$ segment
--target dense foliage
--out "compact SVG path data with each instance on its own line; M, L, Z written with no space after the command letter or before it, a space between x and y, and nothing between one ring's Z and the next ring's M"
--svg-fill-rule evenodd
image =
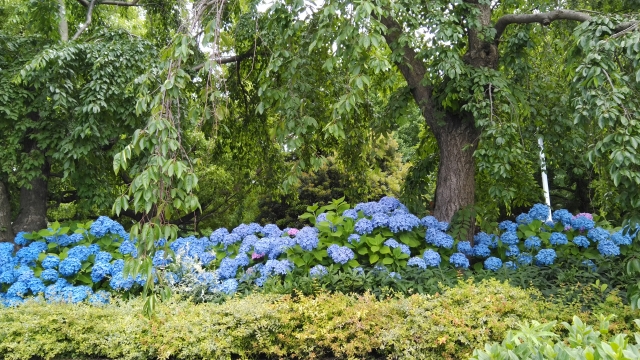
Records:
M202 304L195 306L185 301L171 301L159 305L156 317L149 319L139 316L140 299L100 306L31 302L19 307L0 309L0 339L0 352L4 359L52 358L57 357L131 359L253 358L259 357L288 358L365 358L386 357L412 359L464 358L470 356L474 348L481 348L483 344L501 341L508 330L517 329L517 324L526 321L569 321L576 312L589 319L602 312L616 314L617 318L611 322L612 330L620 332L629 330L632 313L614 295L596 305L593 311L583 313L579 304L558 306L548 301L537 291L514 288L494 280L476 284L464 282L433 296L415 295L406 298L392 297L379 300L370 295L353 296L340 294L322 294L314 297L300 296L254 295L231 299L222 304Z

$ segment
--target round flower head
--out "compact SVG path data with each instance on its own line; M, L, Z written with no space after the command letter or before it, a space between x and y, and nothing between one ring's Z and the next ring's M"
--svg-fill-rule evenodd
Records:
M530 218L538 220L544 221L549 217L550 213L550 208L546 205L538 203L533 206L530 210L528 214Z
M360 241L360 236L357 234L352 234L347 238L348 242L352 244L361 242Z
M581 231L587 231L592 229L595 225L594 221L586 216L580 214L572 218L570 225L572 228L577 229Z
M541 246L541 240L539 237L535 236L531 236L525 240L524 244L525 248L530 250L533 249L539 249Z
M606 230L602 228L598 227L588 230L587 237L595 242L599 242L610 238L610 233Z
M513 232L510 231L503 233L500 238L503 244L506 245L515 245L519 243L519 239L516 232Z
M587 237L580 235L581 236L577 236L571 241L579 247L581 247L585 248L589 247L590 243Z
M459 241L457 245L457 251L464 254L468 256L472 256L473 254L473 250L471 245L469 241Z
M381 206L376 202L368 202L366 203L360 203L356 205L354 209L357 211L361 211L363 212L365 216L373 216L375 213L384 212L384 210L382 206Z
M514 261L508 261L504 263L504 267L511 270L515 270L519 267L517 265Z
M421 219L421 221L422 225L428 228L433 228L438 229L439 225L439 221L433 216L427 216Z
M535 257L536 263L538 265L552 265L555 260L556 256L556 254L555 250L551 249L541 249Z
M423 257L427 266L432 267L437 267L440 265L441 261L441 256L436 252L430 249L429 249L424 252Z
M420 220L415 215L406 213L408 214L402 214L394 215L389 218L389 229L394 233L398 233L404 231L410 231L416 227L420 226Z
M62 260L59 265L59 271L61 275L65 276L65 277L74 275L80 270L82 265L80 261L76 258L67 258L63 260Z
M480 232L474 236L474 244L483 245L484 245L490 248L496 248L498 244L497 236L493 235L486 234L485 232Z
M222 242L222 240L225 236L229 234L228 230L225 228L219 228L212 233L209 238L212 243L214 246Z
M407 266L415 266L422 269L426 269L427 265L424 259L419 257L413 257L409 259L407 263Z
M385 227L389 226L389 220L390 220L389 216L383 213L377 213L372 216L371 222L374 228Z
M425 237L426 242L434 245L438 247L450 249L452 248L454 243L454 239L449 235L443 232L433 228L428 228Z
M518 246L514 245L509 245L507 251L506 249L505 255L509 257L514 257L519 255L520 253Z
M518 224L508 220L505 220L500 223L498 227L502 230L505 231L515 232L517 230Z
M345 264L356 256L350 248L346 247L342 247L335 244L331 244L327 249L327 252L334 262L340 264Z
M518 224L522 224L527 225L533 221L533 220L528 214L524 213L522 213L516 217L516 221Z
M456 267L457 268L461 268L466 269L470 266L468 258L463 254L461 253L454 253L450 258L450 263Z
M601 255L606 256L604 257L612 256L616 256L620 255L620 250L619 246L614 243L613 241L606 239L607 240L603 240L599 241L597 248Z
M53 255L47 255L43 260L41 264L43 269L55 269L58 265L60 261L58 257Z
M315 229L310 227L304 227L303 229L299 230L295 237L296 242L303 250L310 251L316 248L319 242L318 235Z
M112 256L111 253L105 251L101 251L97 253L95 257L95 262L102 262L107 263L111 261L112 260Z
M363 218L357 221L355 225L355 231L360 235L370 234L373 230L373 225L372 223L369 219Z
M310 269L310 276L313 277L319 278L324 276L328 274L328 270L322 265L316 265Z
M617 245L631 245L632 241L633 240L631 235L629 234L623 235L623 230L620 230L611 235L610 240L614 242Z
M570 226L573 216L570 212L565 209L561 209L553 212L552 218L554 222L560 222L564 225L566 226Z
M491 252L491 251L487 245L482 244L478 244L473 246L473 256L481 258L485 258L490 256Z
M488 257L484 262L484 268L488 270L495 271L499 270L502 266L502 262L499 258L493 257Z
M22 232L22 231L17 233L14 239L14 243L17 245L22 246L28 245L27 244L31 241L23 237L29 233L25 232Z
M566 235L562 233L558 232L553 232L550 237L549 240L551 245L556 245L554 246L560 245L564 245L568 243L568 240Z
M54 282L58 280L59 276L58 271L54 269L46 269L41 272L40 277L43 281Z
M342 216L346 218L350 218L354 220L357 220L358 218L358 214L356 210L352 209L346 209L342 214Z
M518 257L517 259L517 263L520 265L530 265L533 261L533 257L529 254L525 253L521 253Z

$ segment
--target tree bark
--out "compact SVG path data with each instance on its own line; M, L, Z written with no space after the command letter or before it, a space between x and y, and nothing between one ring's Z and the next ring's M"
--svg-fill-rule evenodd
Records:
M11 209L9 195L7 188L4 182L0 181L0 242L13 242L15 237L13 231L11 221Z
M47 220L46 216L47 208L48 184L46 178L48 174L49 168L47 164L43 166L42 177L36 177L30 182L31 188L22 187L20 193L20 210L18 216L13 224L13 229L16 233L21 231L30 232L42 229L47 228Z
M440 157L435 198L434 216L442 221L450 221L455 213L462 208L474 204L475 198L475 161L473 155L478 143L480 132L475 126L472 119L457 119L448 121L444 126L437 127L432 129L438 145Z

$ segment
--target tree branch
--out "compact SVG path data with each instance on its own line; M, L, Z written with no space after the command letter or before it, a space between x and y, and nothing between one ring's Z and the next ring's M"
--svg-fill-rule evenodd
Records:
M253 48L241 54L212 60L214 63L221 64L237 63L248 58L251 58L255 56L255 46ZM205 62L200 64L193 67L192 70L197 71L203 68L207 62Z
M104 1L98 1L97 5L101 5L100 4L104 5L125 6L142 6L138 4L139 0L135 0L131 2L121 1L116 1L106 0ZM85 7L89 7L90 3L85 0L76 0Z
M85 23L81 26L71 40L72 41L73 41L77 40L80 35L86 30L91 23L92 19L92 14L95 4L96 0L92 0L88 7L86 19Z
M592 16L585 12L570 10L555 10L555 11L533 14L513 14L505 15L498 19L494 27L496 29L495 42L498 43L507 26L513 24L541 23L544 26L548 26L552 22L558 20L569 20L582 22L591 20ZM614 30L617 33L624 31L631 27L636 25L639 22L633 21L619 24Z

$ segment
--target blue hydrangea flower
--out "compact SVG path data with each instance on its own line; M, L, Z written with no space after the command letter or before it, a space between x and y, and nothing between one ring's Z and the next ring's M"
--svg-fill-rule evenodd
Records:
M133 257L137 257L137 249L133 242L132 242L128 240L124 240L119 247L118 251L122 254L125 255L129 254Z
M512 261L508 261L504 263L504 267L511 270L516 270L518 267L516 263Z
M218 288L220 291L228 295L234 294L237 290L238 285L238 281L235 279L227 279L220 284Z
M449 235L441 231L437 230L433 228L429 228L426 233L425 238L426 242L430 244L434 245L438 247L450 249L452 248L454 243L454 239Z
M497 236L493 235L486 234L485 232L480 232L474 236L474 244L483 245L487 246L489 248L496 248L498 244L498 241Z
M508 245L515 245L519 243L519 239L516 232L506 231L508 232L503 233L500 238L503 244Z
M589 247L590 243L587 237L580 235L581 236L577 236L572 240L574 244L575 244L579 247L583 247L585 248Z
M32 294L36 294L43 293L45 290L45 286L41 279L33 277L26 281L26 283L28 287Z
M473 256L473 250L470 242L468 241L459 241L457 245L457 251L466 255L467 256Z
M327 252L334 262L340 264L345 264L349 261L353 259L355 256L354 252L350 248L343 246L343 247L333 244L327 248Z
M439 221L433 216L427 216L421 219L421 221L422 225L428 228L431 228L438 229L439 225Z
M111 274L111 264L104 262L98 262L94 264L93 263L93 268L91 270L91 279L94 283L98 283L99 282L110 274Z
M222 242L222 240L225 236L229 234L229 231L225 228L219 228L212 233L209 238L212 243L213 246L217 245Z
M392 249L399 247L404 254L410 255L411 252L409 247L407 245L398 243L395 239L390 238L384 242L384 246L385 245Z
M525 248L530 250L534 249L538 249L542 246L541 240L539 237L535 236L531 236L525 240L524 244Z
M521 253L516 260L518 264L523 265L529 265L533 262L533 258L532 255L525 253Z
M28 292L28 287L26 283L21 281L18 281L14 283L7 289L7 295L9 296L24 297Z
M36 261L41 253L47 249L47 244L43 242L33 242L26 247L19 249L16 253L16 257L21 265L34 266Z
M267 224L262 228L262 232L265 236L270 237L278 237L282 236L283 231L275 224Z
M128 239L128 235L121 224L105 216L100 216L97 220L93 222L90 228L89 232L96 237L100 238L108 234L114 234L119 236L124 239Z
M475 257L482 258L486 258L490 256L491 252L491 251L487 245L483 244L480 243L473 246L473 256Z
M72 258L70 257L63 260L59 263L59 273L65 277L75 275L80 270L82 265L81 261L76 258Z
M41 272L40 277L43 281L54 282L58 280L59 276L59 274L57 270L53 269L46 269Z
M360 235L370 234L373 230L373 225L372 223L369 219L363 218L361 219L360 219L356 222L354 230Z
M22 231L17 233L14 239L14 242L16 245L23 246L27 245L30 241L30 240L24 238L24 234L25 235L29 234L26 232L22 232Z
M319 278L324 276L328 274L328 272L327 268L322 265L316 265L310 269L310 276L313 277Z
M374 228L386 227L389 226L389 222L390 220L389 216L383 213L377 213L372 216L371 222Z
M502 266L502 262L499 258L495 257L488 257L484 262L484 268L488 270L495 271L499 270Z
M517 224L522 224L526 225L530 224L533 220L528 214L524 213L522 213L516 217L516 220Z
M364 275L364 271L362 267L356 267L352 269L352 272L357 274L358 275Z
M86 261L91 254L91 253L88 247L84 246L75 246L68 251L68 257L77 259L81 262Z
M394 215L389 218L389 229L394 233L398 233L404 231L410 231L419 226L420 226L420 220L415 215L406 213L408 214L402 214Z
M592 229L588 231L587 236L590 239L596 242L598 242L609 239L610 237L610 233L606 230L602 228L598 227Z
M316 225L322 222L327 221L327 213L322 213L316 217Z
M555 246L560 245L564 245L568 243L568 241L567 236L563 233L557 232L553 232L549 238L550 244Z
M105 251L101 251L97 253L95 257L95 262L102 262L107 263L111 261L113 257L112 257L111 253Z
M599 241L597 248L601 255L606 256L604 257L611 256L616 256L620 255L620 249L618 245L617 245L612 241L608 239L603 240Z
M217 271L218 278L222 279L222 280L235 277L238 269L238 265L234 259L228 258L224 258L221 262Z
M88 246L88 250L90 254L90 255L94 255L98 254L99 251L100 253L100 246L97 244L92 244Z
M34 270L24 265L22 265L16 270L14 270L14 272L17 277L17 281L21 281L25 282L33 278L34 278Z
M537 202L530 210L528 214L530 218L539 220L544 221L549 217L550 213L550 208L546 205L538 203Z
M358 218L358 214L356 210L352 209L346 209L342 214L343 217L350 218L354 220L357 220Z
M360 203L355 206L355 211L361 211L363 212L365 216L373 216L375 213L384 212L384 209L376 202L369 202L365 203Z
M298 231L295 237L296 242L303 250L310 251L314 249L318 246L319 241L318 236L317 229L309 227L304 227Z
M461 253L454 253L450 258L450 263L456 267L457 268L461 268L466 269L470 266L468 258L463 254Z
M387 196L386 196L382 198L381 199L378 203L382 210L386 212L390 212L396 209L403 204L397 199L393 197Z
M514 245L509 245L505 253L506 256L509 257L514 257L519 255L520 253L518 246Z
M409 259L407 263L407 266L415 266L422 269L426 269L427 265L424 259L419 257L413 257Z
M263 275L268 276L272 274L280 275L284 275L291 271L293 267L293 263L288 260L268 260L265 264L261 271Z
M348 242L352 244L361 242L360 241L360 236L357 234L352 234L347 238Z
M96 305L109 304L111 294L108 292L103 290L99 290L93 294L89 297L89 303L93 305Z
M536 263L538 265L545 265L547 266L552 265L555 260L557 255L556 254L555 250L551 249L541 249L535 257Z
M564 225L567 226L571 226L571 221L573 217L573 216L568 210L564 209L560 209L553 212L552 218L554 222L560 222Z
M55 269L58 265L60 261L58 257L54 255L47 255L43 260L41 264L44 270L45 269Z
M0 274L0 284L12 284L16 281L16 277L13 270L6 270L1 273Z
M508 220L506 220L499 223L499 229L503 230L503 231L514 232L517 230L518 224Z
M222 239L221 244L225 246L225 248L232 245L237 243L240 242L243 237L238 233L232 233L225 235ZM245 231L249 231L246 228ZM246 236L251 235L253 234L247 234L248 235ZM234 229L235 230L238 228Z
M575 229L577 229L581 231L587 231L592 229L595 225L594 221L584 216L577 216L571 220L570 226Z
M629 235L631 234L623 235L623 230L620 230L611 235L610 240L614 242L615 244L620 246L623 245L631 245L633 238Z
M401 280L402 278L400 274L396 272L390 272L388 275L388 277L394 279Z
M260 240L256 235L248 235L243 239L238 251L242 253L246 253L250 251L253 246Z
M430 249L429 249L424 252L423 257L427 266L432 267L437 267L439 266L441 262L441 258L440 254Z
M252 223L248 224L241 224L232 230L232 234L234 234L238 236L237 241L241 241L240 240L248 235L253 234L259 233L263 231L262 227L259 224L255 223Z

